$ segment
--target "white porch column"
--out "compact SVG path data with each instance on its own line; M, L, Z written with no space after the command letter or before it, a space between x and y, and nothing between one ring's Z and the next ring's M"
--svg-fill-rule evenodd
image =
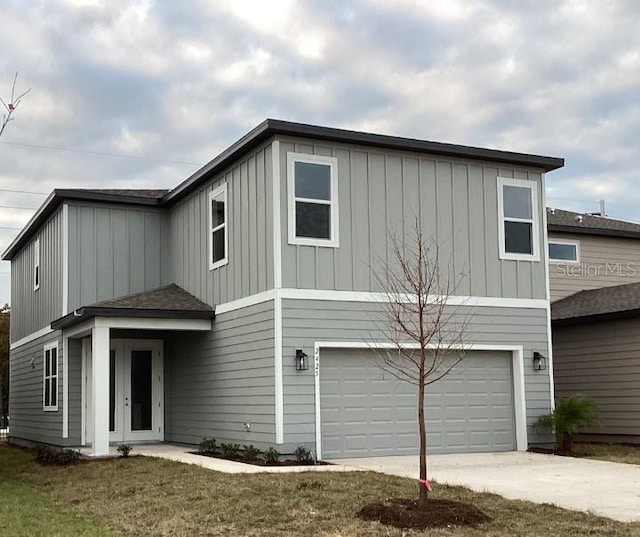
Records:
M92 412L88 419L93 419L93 433L92 446L93 456L103 456L109 454L109 371L110 337L109 327L101 326L97 323L92 330L92 373L91 377L92 397Z

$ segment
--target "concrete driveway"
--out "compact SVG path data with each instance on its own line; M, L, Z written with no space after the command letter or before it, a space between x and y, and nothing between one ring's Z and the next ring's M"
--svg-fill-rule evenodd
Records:
M590 512L621 521L640 521L640 466L624 464L522 452L499 453L447 455L433 455L428 457L429 477L437 482L464 486L476 491L497 493L507 498L527 500L538 503L549 503L569 509ZM334 463L403 477L418 478L418 456L393 456L331 460Z

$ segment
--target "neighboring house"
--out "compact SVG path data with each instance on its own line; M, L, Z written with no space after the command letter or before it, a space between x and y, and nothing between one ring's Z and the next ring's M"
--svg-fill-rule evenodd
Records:
M449 304L471 314L468 357L451 376L429 387L427 424L430 452L518 450L551 437L534 433L532 423L552 406L551 370L533 370L533 353L549 354L550 328L545 233L545 173L563 166L560 159L266 120L172 191L55 190L3 255L12 262L11 398L12 438L64 446L92 445L94 455L107 454L109 443L162 441L196 444L204 437L264 447L274 445L285 454L304 444L323 458L417 453L415 387L388 376L369 359L385 337L370 321L385 296L373 275L377 259L389 253L389 230L409 228L418 214L424 233L439 242L441 259L450 259L455 274L465 274ZM299 370L297 357L308 355L311 367Z
M624 442L640 442L640 225L593 215L584 215L567 211L548 210L548 223L551 297L557 299L552 305L553 351L555 391L558 400L576 392L592 397L601 408L602 426L586 430L583 439Z

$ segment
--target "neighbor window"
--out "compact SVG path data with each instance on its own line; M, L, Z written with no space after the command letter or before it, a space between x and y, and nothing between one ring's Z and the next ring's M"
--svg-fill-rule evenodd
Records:
M34 243L34 253L33 280L34 290L38 290L40 287L40 276L41 278L40 269L40 242L37 238Z
M548 250L549 260L555 262L579 262L579 243L576 241L554 240L549 239Z
M288 158L289 243L303 245L337 247L338 242L337 159L330 157L289 153Z
M538 208L536 183L531 181L502 178L498 178L499 235L500 241L500 258L505 259L539 261L539 239Z
M210 269L214 269L228 263L228 222L227 199L227 183L211 192L209 196L209 263Z
M57 395L58 385L58 351L57 342L44 347L43 380L43 407L45 411L58 411Z

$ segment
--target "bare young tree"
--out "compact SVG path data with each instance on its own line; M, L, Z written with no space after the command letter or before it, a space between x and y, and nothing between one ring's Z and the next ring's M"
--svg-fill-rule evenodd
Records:
M14 119L13 114L23 99L29 92L30 88L16 96L16 86L18 75L17 71L12 82L10 98L6 102L1 97L0 100L5 110L3 113L3 119L0 128L0 135L1 137L8 123Z
M465 337L471 316L461 308L450 304L450 299L463 276L453 274L451 263L441 267L439 247L435 242L426 240L416 219L412 237L399 238L397 234L390 234L391 250L389 261L384 261L380 271L373 270L375 277L387 298L381 306L381 322L376 323L387 340L386 349L377 349L376 353L380 367L398 379L416 385L418 389L417 399L419 438L419 506L426 508L431 485L427 475L425 400L426 388L449 374L465 356Z

